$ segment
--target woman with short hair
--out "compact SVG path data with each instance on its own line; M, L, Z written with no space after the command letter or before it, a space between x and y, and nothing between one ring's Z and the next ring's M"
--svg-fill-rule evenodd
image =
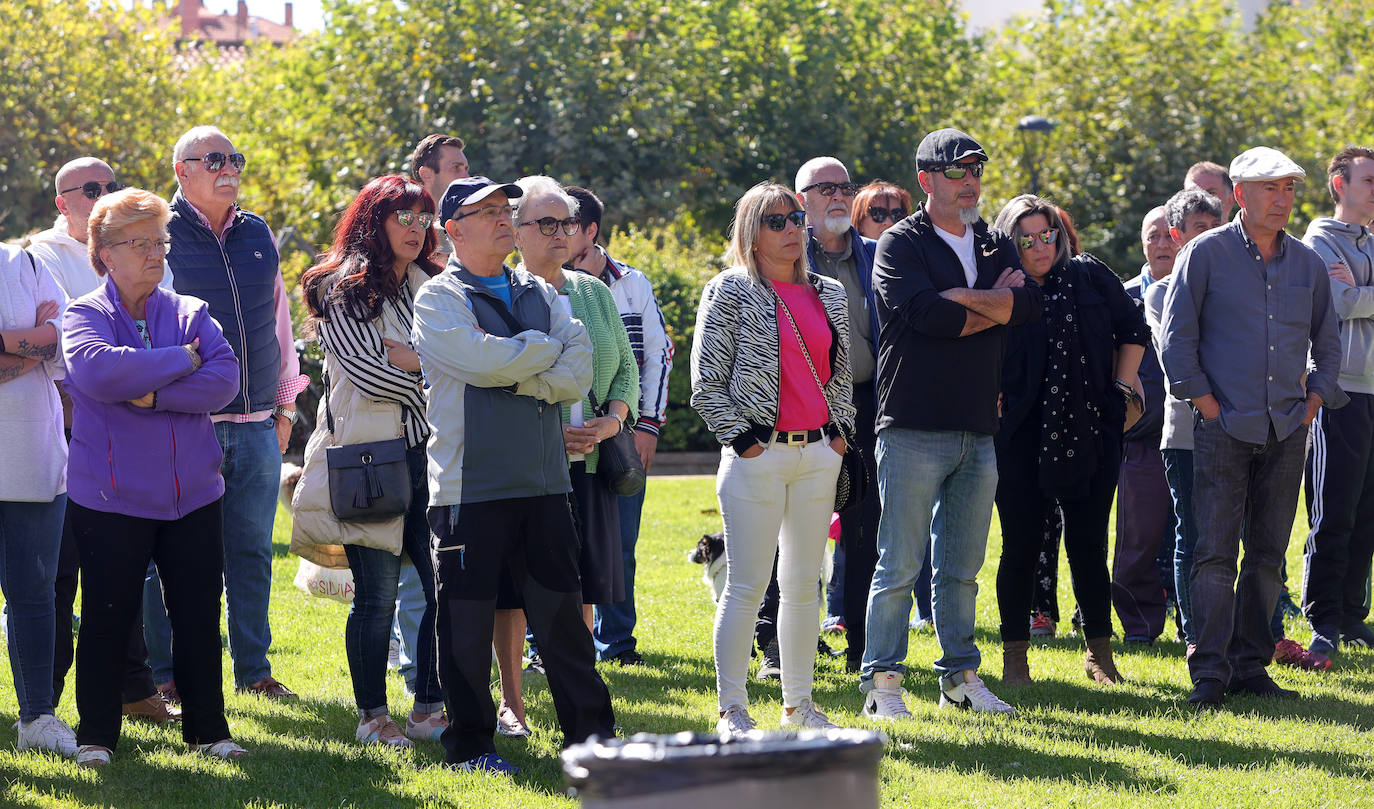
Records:
M221 451L209 415L233 399L239 388L239 364L203 301L159 288L170 243L166 227L172 213L166 201L144 190L126 189L99 199L91 213L88 241L90 260L104 285L68 306L63 322L63 354L67 368L67 389L74 402L69 471L69 513L83 571L83 603L102 607L83 611L77 650L78 764L97 767L109 764L120 733L122 673L131 626L140 614L144 580L150 559L156 564L173 634L173 668L182 700L182 737L194 750L232 760L246 752L230 738L223 702L219 596L223 576Z
M745 684L754 622L776 557L780 597L778 634L784 727L836 728L812 700L813 663L819 627L817 581L846 438L854 427L846 292L839 282L805 270L805 215L792 191L775 183L762 183L747 191L736 204L728 259L732 266L709 281L702 294L691 355L692 404L723 446L716 487L726 535L727 583L717 608L714 632L720 733L745 733L757 725L748 712Z

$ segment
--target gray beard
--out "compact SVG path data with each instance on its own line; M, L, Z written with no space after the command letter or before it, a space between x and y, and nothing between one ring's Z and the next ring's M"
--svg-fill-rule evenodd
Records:
M970 208L959 208L959 219L962 224L968 225L972 225L980 220L979 206L975 205Z
M848 217L836 217L826 217L824 220L824 227L830 234L839 235L846 233L852 225Z

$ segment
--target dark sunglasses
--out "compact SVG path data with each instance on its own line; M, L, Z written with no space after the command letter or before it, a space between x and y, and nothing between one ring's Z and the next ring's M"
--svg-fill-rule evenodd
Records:
M521 223L520 227L537 225L540 233L545 236L554 236L560 225L567 236L575 235L580 229L580 221L574 217L559 219L552 217L544 217L539 219Z
M116 181L111 181L102 185L102 184L96 181L90 181L78 186L69 188L59 191L59 195L64 195L72 191L81 190L85 197L92 200L97 199L104 193L113 193L122 189L123 185Z
M904 208L898 207L891 208L891 209L879 206L870 206L867 211L869 218L874 222L880 224L889 220L895 223L906 217L908 213Z
M417 212L407 209L394 211L394 214L399 224L403 227L410 227L413 222L418 222L420 228L425 229L430 227L435 220L435 214L426 212Z
M838 190L844 197L851 197L855 196L860 188L858 184L851 182L840 183L828 182L819 182L800 189L802 193L815 189L824 197L833 197Z
M789 221L800 229L805 226L806 217L804 211L798 210L786 214L772 213L761 216L761 222L771 230L779 232L783 231Z
M240 153L225 154L220 152L210 152L199 158L187 157L182 160L186 162L203 162L206 170L212 173L218 173L224 166L226 161L237 170L242 171L246 165L246 157Z
M1048 228L1037 234L1029 234L1020 236L1016 238L1016 242L1019 249L1024 250L1029 249L1037 238L1045 245L1053 245L1057 242L1058 230L1054 228Z
M937 167L930 169L930 173L940 173L948 179L956 180L964 178L966 174L971 173L974 178L981 178L984 166L982 162L975 162L970 164L955 164Z

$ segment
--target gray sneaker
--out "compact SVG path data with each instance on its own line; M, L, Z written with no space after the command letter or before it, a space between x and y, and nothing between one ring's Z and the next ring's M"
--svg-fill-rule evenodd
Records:
M746 735L756 730L756 723L749 714L745 705L733 704L724 709L716 724L716 732L723 737Z
M957 673L953 685L942 680L941 686L942 690L940 708L954 708L976 712L983 712L1014 715L1017 710L994 695L986 686L974 670L965 670Z
M873 679L873 688L866 692L863 715L869 718L881 720L891 720L913 718L904 701L905 690L901 688L903 674L893 671L885 671L876 673Z

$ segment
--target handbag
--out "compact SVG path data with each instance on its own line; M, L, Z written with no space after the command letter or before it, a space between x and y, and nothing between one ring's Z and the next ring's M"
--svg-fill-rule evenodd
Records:
M614 436L598 444L597 474L602 477L612 491L621 496L629 496L637 494L644 489L646 482L646 471L634 442L633 431L622 429ZM607 415L609 410L598 405L595 394L589 392L590 401L597 416Z
M836 422L836 427L845 442L845 451L842 456L840 469L837 477L834 512L839 513L851 508L860 503L866 495L869 485L869 477L863 454L852 434L848 433L843 426ZM820 379L800 331L786 303L778 295L776 298L791 326L815 382L825 399L824 387Z
M301 558L293 582L297 588L313 596L324 598L348 604L353 602L355 591L354 576L349 568L335 569L323 567L305 558Z
M345 522L378 522L405 515L410 507L412 490L406 456L406 441L400 436L392 439L327 447L326 452L327 478L331 508L336 518ZM323 374L325 410L329 432L334 432L334 419L328 403L330 383L328 371ZM402 408L402 425L407 418Z

